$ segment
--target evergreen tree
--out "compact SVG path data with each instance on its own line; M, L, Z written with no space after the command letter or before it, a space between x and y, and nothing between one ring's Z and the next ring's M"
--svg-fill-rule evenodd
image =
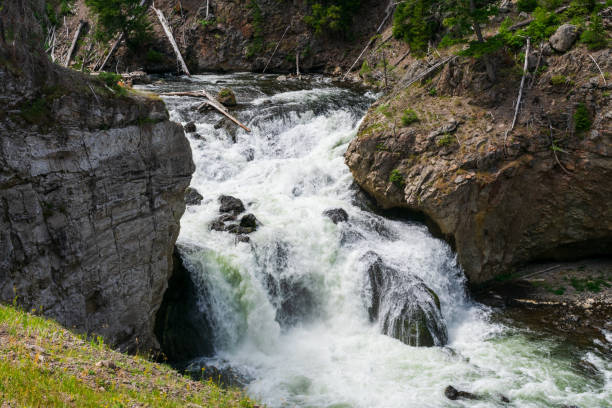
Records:
M146 12L147 6L140 0L85 0L86 5L97 15L98 23L96 34L97 39L103 41L107 41L113 37L118 33L123 33L128 44L135 44L144 42L148 33L149 24L146 20Z

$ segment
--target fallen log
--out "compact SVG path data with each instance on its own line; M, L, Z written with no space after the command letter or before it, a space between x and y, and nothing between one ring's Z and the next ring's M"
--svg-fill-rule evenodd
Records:
M412 78L404 87L408 87L420 80L429 74L450 61L458 57L456 56L451 56L438 63L429 68L424 72Z
M169 92L158 94L161 96L183 96L201 98L207 99L204 103L214 108L246 131L251 133L251 129L250 129L240 122L228 112L226 108L213 98L209 93L204 90L198 91ZM203 106L201 104L199 108Z
M102 71L118 47L121 42L122 42L124 38L124 34L122 32L111 48L108 54L102 63L97 69L98 72Z
M81 32L83 28L87 23L86 21L82 20L81 20L73 38L73 40L65 59L64 64L65 67L68 67L70 63L73 54Z
M152 7L155 12L166 35L172 46L177 57L177 59L183 71L187 76L191 76L189 71L184 61L181 53L178 47L171 30L167 21L162 11L154 7L154 4Z

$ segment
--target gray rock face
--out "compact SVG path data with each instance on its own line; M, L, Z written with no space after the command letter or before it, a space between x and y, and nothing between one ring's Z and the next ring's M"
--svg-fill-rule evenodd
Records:
M549 41L552 47L557 51L561 52L565 52L569 50L577 39L578 34L576 26L569 24L562 24L557 30L551 37Z
M14 301L26 309L37 309L68 327L103 336L106 341L125 350L145 350L158 348L153 332L153 324L172 270L172 251L179 232L179 220L185 209L184 194L194 170L190 148L180 125L170 122L163 102L140 96L118 97L81 75L49 64L46 59L26 50L12 50L0 41L0 56L18 55L6 65L0 65L0 101L11 115L0 115L0 302ZM12 70L10 65L20 66L20 70Z

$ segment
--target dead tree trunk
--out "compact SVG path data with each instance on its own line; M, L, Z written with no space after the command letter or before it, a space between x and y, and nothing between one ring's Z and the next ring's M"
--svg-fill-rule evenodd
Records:
M205 19L208 20L209 16L209 0L207 0L206 5L206 14Z
M268 67L278 48L280 44L284 38L287 32L291 25L290 23L286 28L281 37L281 38L277 44L272 54L268 60L266 64L262 73L265 73Z
M183 71L187 76L191 76L189 71L184 61L180 51L177 45L171 30L167 21L161 10L158 9L153 6L152 7L157 15L161 25L166 35L172 46L177 57L177 59Z
M528 60L530 49L530 39L531 38L527 37L526 49L524 67L519 92L517 99L514 117L510 129L506 133L505 137L507 138L508 133L514 129L517 120L521 102L524 84L528 70Z
M68 67L70 63L73 54L81 32L83 28L87 23L86 21L81 20L73 38L73 40L65 59L64 64L65 67Z
M352 70L368 49L375 40L377 36L373 36L369 41L366 46L344 75L342 79L345 80ZM387 8L387 12L383 20L377 29L375 34L379 34L389 17L393 15L393 11L397 3L390 3Z
M300 75L299 62L300 51L298 50L296 54L296 75L299 79Z

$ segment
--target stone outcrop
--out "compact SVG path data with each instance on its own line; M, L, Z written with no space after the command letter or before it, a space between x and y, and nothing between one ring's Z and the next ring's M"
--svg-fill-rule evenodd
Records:
M561 260L608 254L612 244L612 182L612 105L610 80L605 83L586 51L578 47L564 54L547 56L548 68L539 73L532 88L526 92L516 128L505 137L512 121L520 78L500 70L497 84L488 84L480 67L467 60L454 60L429 78L436 87L437 97L426 87L398 88L372 107L347 151L345 158L357 182L384 208L400 208L426 215L434 223L438 233L454 245L459 261L472 284L480 284L500 275L514 272L517 266L537 260ZM604 72L612 70L612 53L608 48L592 54ZM409 108L414 110L419 119L403 126L401 118ZM512 63L500 55L495 63L499 67ZM581 129L575 124L579 120L590 125L590 129ZM554 81L560 77L571 78L571 81Z
M549 41L553 49L560 52L565 52L569 50L572 46L576 40L578 36L578 32L577 27L571 24L564 24L559 27L555 33L551 36Z
M51 64L38 48L40 33L33 18L9 7L2 10L2 27L23 27L25 31L16 34L16 41L8 43L3 31L0 40L0 159L0 301L14 302L29 310L35 309L69 327L103 336L107 342L126 350L149 350L158 346L153 334L154 320L172 271L172 251L179 232L179 220L185 209L184 194L194 170L190 148L181 126L169 121L165 106L159 98L118 90L110 91L101 82Z

